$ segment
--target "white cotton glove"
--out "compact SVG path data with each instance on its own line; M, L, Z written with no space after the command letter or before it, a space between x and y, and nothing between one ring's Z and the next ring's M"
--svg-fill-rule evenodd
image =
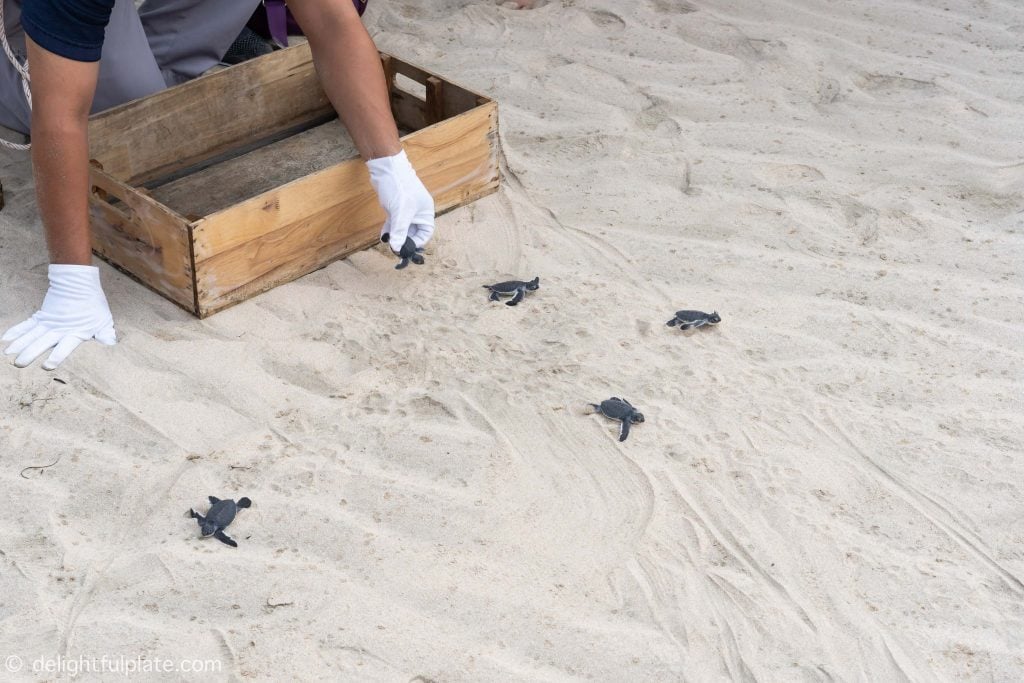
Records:
M48 272L50 285L41 308L31 318L9 329L0 339L4 342L14 342L5 351L5 355L16 355L15 366L25 367L50 348L56 347L42 366L47 370L55 369L82 342L94 338L102 344L111 345L117 343L111 313L100 282L99 269L93 266L50 264Z
M435 205L432 197L417 175L404 150L394 156L375 159L366 162L370 172L370 180L387 215L387 219L381 230L381 241L387 242L395 254L401 253L407 237L411 239L417 249L422 249L432 237L435 227Z

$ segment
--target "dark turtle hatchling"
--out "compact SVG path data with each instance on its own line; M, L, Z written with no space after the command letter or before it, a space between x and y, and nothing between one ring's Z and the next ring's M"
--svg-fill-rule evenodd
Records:
M490 291L489 301L497 301L501 297L511 297L513 298L505 304L509 306L514 306L521 302L525 296L527 291L536 291L539 287L539 277L535 277L532 281L527 282L514 280L483 286Z
M636 410L627 400L616 397L613 397L604 401L600 404L589 404L603 415L611 419L617 420L621 422L619 440L621 442L625 441L629 434L631 424L639 424L645 421L643 414Z
M411 237L407 237L406 240L398 254L401 260L395 267L395 269L403 269L408 266L410 261L418 265L423 265L425 261L422 254L423 248L417 248Z
M237 501L229 500L221 500L209 495L211 506L205 517L190 509L190 516L197 520L203 537L213 536L222 542L233 547L237 547L237 543L225 534L224 530L234 519L238 509L250 507L251 503L249 498L243 497Z
M678 325L680 330L687 330L702 327L706 325L715 325L721 322L721 318L717 312L707 313L701 311L689 310L681 310L676 312L675 317L665 324L672 327Z

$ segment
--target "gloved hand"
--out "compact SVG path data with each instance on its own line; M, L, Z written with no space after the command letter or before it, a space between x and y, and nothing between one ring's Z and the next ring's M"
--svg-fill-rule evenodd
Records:
M367 162L370 173L370 180L387 215L387 219L381 231L381 241L387 242L395 254L400 254L407 237L411 238L417 248L423 248L432 237L435 227L435 207L433 198L420 180L403 150L396 155L371 160Z
M25 367L50 348L56 347L42 366L47 370L55 369L82 342L94 338L102 344L112 345L117 342L109 307L101 286L98 268L91 266L51 264L48 271L50 285L41 308L31 318L9 329L0 339L4 342L14 341L5 351L5 355L17 355L15 366Z

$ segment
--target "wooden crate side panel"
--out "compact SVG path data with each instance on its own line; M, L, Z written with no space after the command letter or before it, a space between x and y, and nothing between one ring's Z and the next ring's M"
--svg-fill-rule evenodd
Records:
M90 122L90 156L100 161L109 174L137 186L172 174L247 144L331 115L334 111L320 85L308 44L303 43L199 78L92 116ZM424 69L382 53L388 75L402 74L426 86L433 80L442 82L440 102L431 103L434 117L425 116L424 103L392 86L392 102L397 119L415 130L441 119L460 115L490 100Z
M403 145L413 165L435 200L435 210L439 214L456 208L496 190L499 182L497 129L498 125L498 110L496 102L489 102L469 112L404 137Z
M369 199L356 197L272 233L262 239L250 241L231 251L197 265L198 308L200 317L204 317L316 270L340 258L373 245L378 241L379 227L383 220L383 211Z
M196 312L190 229L189 222L141 192L122 183L101 170L93 167L90 171L90 181L93 188L89 200L92 247L96 254L157 292L192 312ZM119 204L112 204L110 199L118 200Z
M194 232L199 314L206 315L296 278L376 242L385 217L370 184L365 164L356 158L268 192L195 223ZM434 195L438 212L445 211L494 191L498 185L496 125L498 107L491 102L458 117L405 137L402 141L423 182Z
M268 191L197 221L194 228L196 262L200 262L303 220L334 205L357 199L376 201L365 163L357 158L325 169ZM465 195L465 190L456 189L461 185L482 186L497 182L497 104L490 103L442 124L406 136L401 140L420 177L434 196L439 212L450 208Z
M279 241L274 233L281 233L341 204L348 204L354 201L367 201L374 198L365 166L359 159L353 159L296 180L268 191L197 221L193 230L196 264L202 264L213 258L241 248L253 242L271 244Z
M210 74L93 116L90 121L90 154L113 176L137 185L171 174L241 146L331 114L333 110L319 83L308 45L302 44Z

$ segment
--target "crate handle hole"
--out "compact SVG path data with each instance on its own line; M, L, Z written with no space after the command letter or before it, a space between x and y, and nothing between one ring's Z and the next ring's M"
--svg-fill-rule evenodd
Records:
M426 85L419 82L400 73L395 75L394 88L412 96L421 101L425 101L427 92Z
M116 197L112 196L106 190L94 184L91 189L91 193L96 199L104 204L113 212L125 221L130 222L132 221L134 213L130 207Z

